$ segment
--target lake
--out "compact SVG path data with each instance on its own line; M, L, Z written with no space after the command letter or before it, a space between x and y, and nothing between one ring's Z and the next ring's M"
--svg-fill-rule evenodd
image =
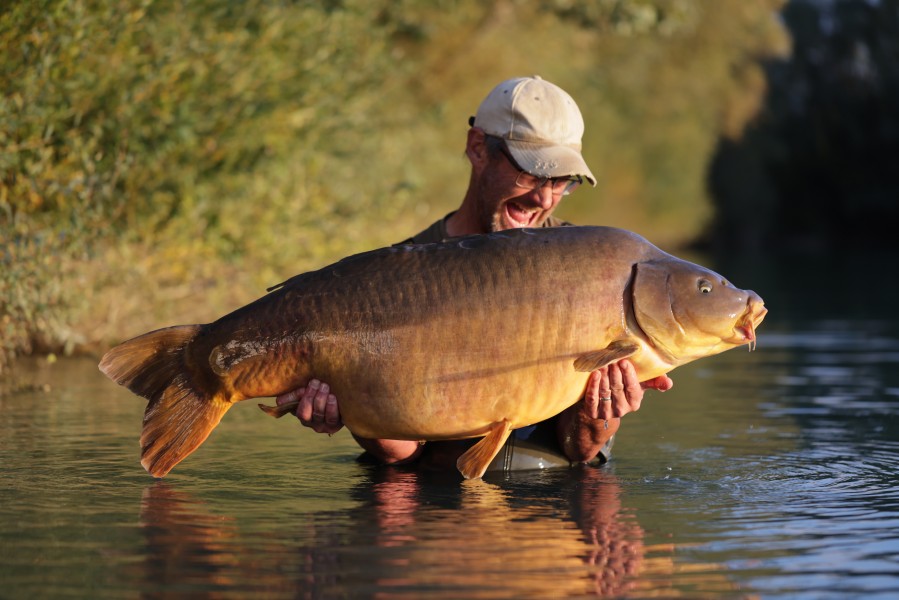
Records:
M30 383L0 397L0 598L456 598L665 597L706 598L894 598L899 592L899 290L895 255L860 255L838 258L781 257L735 260L713 265L737 284L760 292L770 310L754 353L740 348L675 370L673 391L647 393L642 410L625 418L609 465L499 474L464 483L457 475L372 467L355 461L359 451L345 430L332 437L314 434L292 419L272 420L248 401L232 409L206 443L162 481L150 478L139 464L139 438L144 403L100 374L94 358L20 361L16 378Z

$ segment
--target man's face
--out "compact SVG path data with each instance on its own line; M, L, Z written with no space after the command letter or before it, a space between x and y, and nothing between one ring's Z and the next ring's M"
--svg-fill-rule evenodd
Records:
M554 194L549 185L533 190L516 186L516 180L520 172L502 153L498 153L490 159L478 178L478 218L483 231L492 232L525 227L540 227L552 213L562 198L562 194Z

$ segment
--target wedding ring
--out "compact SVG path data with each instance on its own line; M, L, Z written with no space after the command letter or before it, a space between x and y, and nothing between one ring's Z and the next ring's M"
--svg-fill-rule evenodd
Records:
M600 401L605 402L611 402L611 398L609 397L607 398L600 398Z

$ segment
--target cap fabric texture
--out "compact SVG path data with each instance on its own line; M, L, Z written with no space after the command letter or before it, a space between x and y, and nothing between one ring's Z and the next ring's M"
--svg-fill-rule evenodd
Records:
M474 119L473 125L482 129L488 134L504 139L510 152L520 167L529 173L541 177L582 176L595 186L596 180L583 158L581 140L584 130L583 118L574 100L563 89L537 76L506 80L496 86L482 102Z

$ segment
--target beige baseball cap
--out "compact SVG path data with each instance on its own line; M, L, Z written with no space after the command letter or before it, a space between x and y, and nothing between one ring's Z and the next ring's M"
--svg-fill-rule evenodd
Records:
M539 177L583 176L595 187L596 180L583 158L581 140L584 130L584 123L580 110L571 96L559 87L536 76L511 79L498 84L482 102L472 122L473 126L481 128L488 134L504 139L509 151L522 169Z

